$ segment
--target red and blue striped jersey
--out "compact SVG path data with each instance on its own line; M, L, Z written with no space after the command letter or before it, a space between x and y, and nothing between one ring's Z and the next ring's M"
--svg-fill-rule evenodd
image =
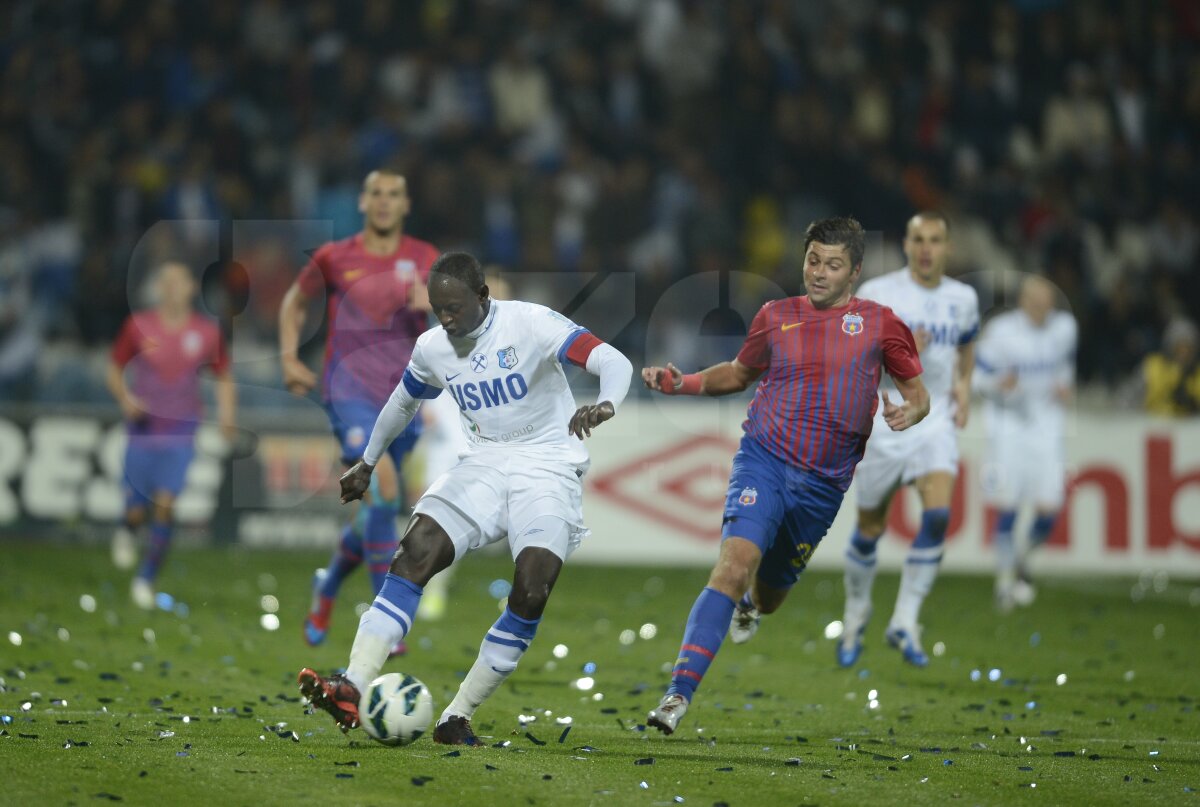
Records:
M327 293L327 340L323 382L324 400L333 402L363 401L380 408L388 399L409 360L417 337L427 329L428 314L408 307L414 285L426 283L431 266L440 253L432 244L404 234L394 254L380 256L366 251L362 233L319 247L298 277L299 288L309 298Z
M742 429L784 462L817 472L847 489L871 431L873 414L879 403L877 391L883 370L896 379L906 380L921 374L922 369L914 339L908 327L889 308L873 301L852 297L845 307L817 310L805 295L768 302L758 312L736 360L748 367L765 371L759 382Z

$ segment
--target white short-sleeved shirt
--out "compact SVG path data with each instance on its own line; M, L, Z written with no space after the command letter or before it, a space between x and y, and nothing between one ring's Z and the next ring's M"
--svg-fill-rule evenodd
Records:
M1062 443L1065 409L1057 396L1058 387L1074 385L1077 324L1072 314L1059 310L1051 312L1041 326L1036 325L1020 309L1000 314L990 321L981 336L976 359L976 374L990 376L993 382L1015 372L1017 383L1013 390L1006 392L997 391L987 397L984 411L989 433L995 438L1006 439L1006 435L1021 436L1026 435L1043 444Z
M889 306L913 333L924 329L930 336L929 342L920 355L923 382L930 395L930 414L912 430L914 436L926 422L952 421L955 407L951 392L959 348L975 339L979 331L980 320L977 294L973 288L955 279L944 277L936 288L926 288L913 279L909 267L882 275L863 283L856 295ZM884 420L882 405L877 409L873 435L891 433ZM880 385L881 392L892 392L891 400L898 403L898 393L892 380L885 376Z
M445 389L458 405L461 423L468 445L468 453L504 448L528 454L533 459L564 461L585 470L589 460L583 442L567 432L568 423L577 408L562 367L572 343L589 332L569 319L544 306L526 302L493 300L483 323L467 337L450 337L440 325L419 336L402 381L409 393L417 398L435 398Z

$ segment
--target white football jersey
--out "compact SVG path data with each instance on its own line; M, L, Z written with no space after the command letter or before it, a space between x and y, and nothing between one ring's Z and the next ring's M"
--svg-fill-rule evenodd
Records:
M1065 409L1056 394L1059 387L1074 385L1077 324L1072 314L1060 310L1052 311L1039 328L1020 309L999 314L985 326L977 351L976 372L981 378L981 387L993 390L987 397L985 409L989 430L995 437L998 432L1013 431L1055 439L1061 438ZM1016 373L1017 385L1009 392L1001 392L996 385L1010 373Z
M860 298L870 299L890 307L914 334L923 328L929 335L929 342L920 355L923 382L930 396L930 412L926 419L932 421L952 419L955 407L951 393L959 347L972 341L978 335L980 320L977 294L972 287L955 279L944 277L936 288L926 288L913 279L909 267L871 279L861 285L856 294ZM893 381L885 375L880 384L880 391L893 393L889 398L898 404L900 399ZM877 409L873 435L890 431L883 420L883 406Z
M575 339L588 332L569 319L544 306L526 302L493 300L483 323L467 337L451 338L440 325L419 336L402 383L415 398L434 398L444 390L456 401L469 453L499 447L523 450L538 458L561 460L585 469L589 457L582 441L568 433L567 426L577 407L563 370L567 350Z

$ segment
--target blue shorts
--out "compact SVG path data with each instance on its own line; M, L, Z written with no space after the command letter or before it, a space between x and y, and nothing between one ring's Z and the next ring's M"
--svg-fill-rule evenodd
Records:
M336 402L327 402L325 407L330 419L332 430L340 445L344 464L351 465L359 460L362 456L380 411L375 405L365 401L341 400ZM388 447L387 451L398 471L404 457L412 451L422 431L422 420L417 416L409 425Z
M722 538L739 537L755 543L763 554L757 577L771 588L784 589L793 586L838 513L844 494L840 487L821 475L789 464L773 455L753 438L744 436L734 459L723 515Z
M150 504L156 495L166 493L175 498L183 491L188 468L194 456L194 434L155 435L131 434L128 439L124 465L124 491L127 510Z

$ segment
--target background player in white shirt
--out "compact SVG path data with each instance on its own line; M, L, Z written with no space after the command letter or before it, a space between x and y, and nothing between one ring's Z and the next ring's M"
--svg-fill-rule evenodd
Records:
M445 253L432 266L428 287L430 304L441 325L419 336L406 372L376 422L363 457L341 479L343 504L359 498L368 488L375 463L416 413L421 401L448 392L458 402L469 451L420 498L382 590L361 619L345 674L323 679L308 667L299 673L300 690L310 702L330 713L344 730L357 726L359 692L379 674L390 650L410 629L426 583L469 551L507 537L515 563L513 587L504 613L486 634L478 658L433 729L435 743L476 745L470 721L476 708L512 673L532 640L564 560L588 533L582 522L582 479L590 460L581 439L613 415L627 394L633 367L623 355L565 317L539 304L490 300L479 261L465 253ZM598 403L577 408L561 366L569 361L600 377Z
M844 630L836 651L840 666L851 667L862 653L862 635L872 612L871 591L876 569L876 543L884 533L892 496L901 485L914 484L923 504L921 526L904 564L898 596L884 637L901 652L906 661L923 668L929 662L920 642L918 613L936 578L942 554L958 463L957 430L966 424L975 339L979 326L977 293L968 285L944 276L950 246L948 220L938 212L920 212L909 220L903 245L909 266L863 283L856 295L888 305L911 328L918 347L931 403L929 416L906 432L887 429L880 406L864 456L854 475L859 518L846 552ZM879 388L884 397L896 391L891 379L885 376Z
M985 397L984 415L988 440L988 458L981 477L986 500L998 511L993 537L997 557L996 604L1003 611L1033 602L1035 593L1029 578L1028 555L1048 539L1063 503L1065 475L1064 436L1066 406L1073 396L1078 325L1071 313L1055 309L1055 288L1041 276L1028 276L1020 288L1018 309L998 315L987 324L980 341L975 383ZM1013 532L1020 507L1031 504L1035 512L1024 553L1018 556Z

